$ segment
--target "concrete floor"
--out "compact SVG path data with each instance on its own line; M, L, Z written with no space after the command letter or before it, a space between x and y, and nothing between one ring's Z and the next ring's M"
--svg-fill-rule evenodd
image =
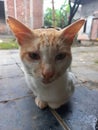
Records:
M74 94L68 103L63 106L59 109L54 111L48 108L44 110L40 110L35 104L34 101L34 97L32 93L28 88L25 82L24 76L21 65L18 53L18 50L9 50L11 51L1 50L0 53L0 130L98 130L98 47L94 46L96 47L78 47L72 48L73 56L72 70L75 74L78 80ZM67 125L70 128L66 128L66 123Z

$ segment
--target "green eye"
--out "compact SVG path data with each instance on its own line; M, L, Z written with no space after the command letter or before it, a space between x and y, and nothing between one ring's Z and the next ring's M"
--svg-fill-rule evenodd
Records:
M29 57L34 60L39 60L40 59L40 55L38 53L32 52L33 53L29 53Z
M60 54L56 55L55 60L62 60L66 57L66 53L58 53Z

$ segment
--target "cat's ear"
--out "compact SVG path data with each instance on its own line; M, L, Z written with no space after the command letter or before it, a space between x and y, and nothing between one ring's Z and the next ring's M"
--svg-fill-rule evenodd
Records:
M85 21L86 20L82 19L80 20L79 20L66 27L67 28L63 29L61 35L63 39L64 37L65 42L69 44L70 46L73 42L73 40L80 29L85 22Z
M8 16L7 22L9 25L12 31L16 37L18 41L19 44L21 45L25 43L27 41L33 38L33 32L27 27L25 25L14 18L10 16Z

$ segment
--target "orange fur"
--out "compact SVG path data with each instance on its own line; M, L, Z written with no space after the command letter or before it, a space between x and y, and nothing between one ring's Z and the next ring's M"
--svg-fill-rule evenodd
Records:
M47 105L51 107L52 108L57 108L66 102L71 95L72 95L74 88L73 82L70 75L67 70L70 65L72 60L71 47L74 38L77 33L85 21L83 19L76 22L64 29L60 31L58 31L54 29L37 29L32 31L27 27L23 24L17 20L9 16L7 21L10 27L17 39L20 47L20 56L24 66L24 70L27 81L35 96L37 97L35 101L37 105L41 108L46 107ZM46 87L48 88L46 90L45 86Z

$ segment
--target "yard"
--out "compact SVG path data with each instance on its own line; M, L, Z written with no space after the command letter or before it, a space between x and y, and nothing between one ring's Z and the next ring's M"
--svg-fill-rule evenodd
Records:
M12 50L0 50L0 130L33 130L64 130L62 129L68 130L65 125L67 124L70 129L73 130L82 130L80 129L87 130L93 130L98 129L97 125L98 115L98 46L93 46L89 47L72 47L73 57L72 70L76 76L77 78L77 82L75 92L70 101L68 104L66 104L59 109L54 111L48 108L44 110L40 110L36 105L35 106L33 93L29 90L25 82L24 76L17 49Z
M49 9L49 2L44 5L44 1L36 0L32 0L28 1L24 0L1 0L0 3L0 130L98 130L98 38L97 34L98 30L98 0L81 0L83 1L77 0L73 2L75 3L70 3L74 0L69 0L69 6L68 1L65 1L62 5L60 9L60 13L58 13L58 9L56 11L56 2L58 8L59 3L53 0L50 0L50 6L52 6L52 9L50 13L46 14L46 16L51 16L47 19L48 24L50 19L52 27L59 26L54 23L57 23L57 17L58 19L58 23L61 22L60 27L62 28L71 23L71 20L76 12L74 9L78 9L76 15L73 20L77 21L76 20L80 18L85 18L86 20L85 24L81 29L79 33L80 37L77 37L79 41L83 41L83 46L79 45L77 48L77 45L72 47L73 59L72 66L72 72L76 75L77 82L75 85L75 91L69 102L65 104L60 108L56 110L51 110L53 109L48 108L41 110L36 106L34 100L34 96L31 90L27 86L24 76L23 69L19 56L18 44L13 36L9 27L6 20L10 16L14 17L26 25L31 29L35 29L40 28L44 25L46 26L44 20L44 9L48 4L48 11ZM96 45L89 45L89 41L96 41ZM64 9L65 14L61 13ZM56 13L59 14L55 19ZM65 19L59 19L63 17ZM67 7L65 3L67 2ZM82 6L77 6L80 4ZM69 22L66 24L64 23Z

